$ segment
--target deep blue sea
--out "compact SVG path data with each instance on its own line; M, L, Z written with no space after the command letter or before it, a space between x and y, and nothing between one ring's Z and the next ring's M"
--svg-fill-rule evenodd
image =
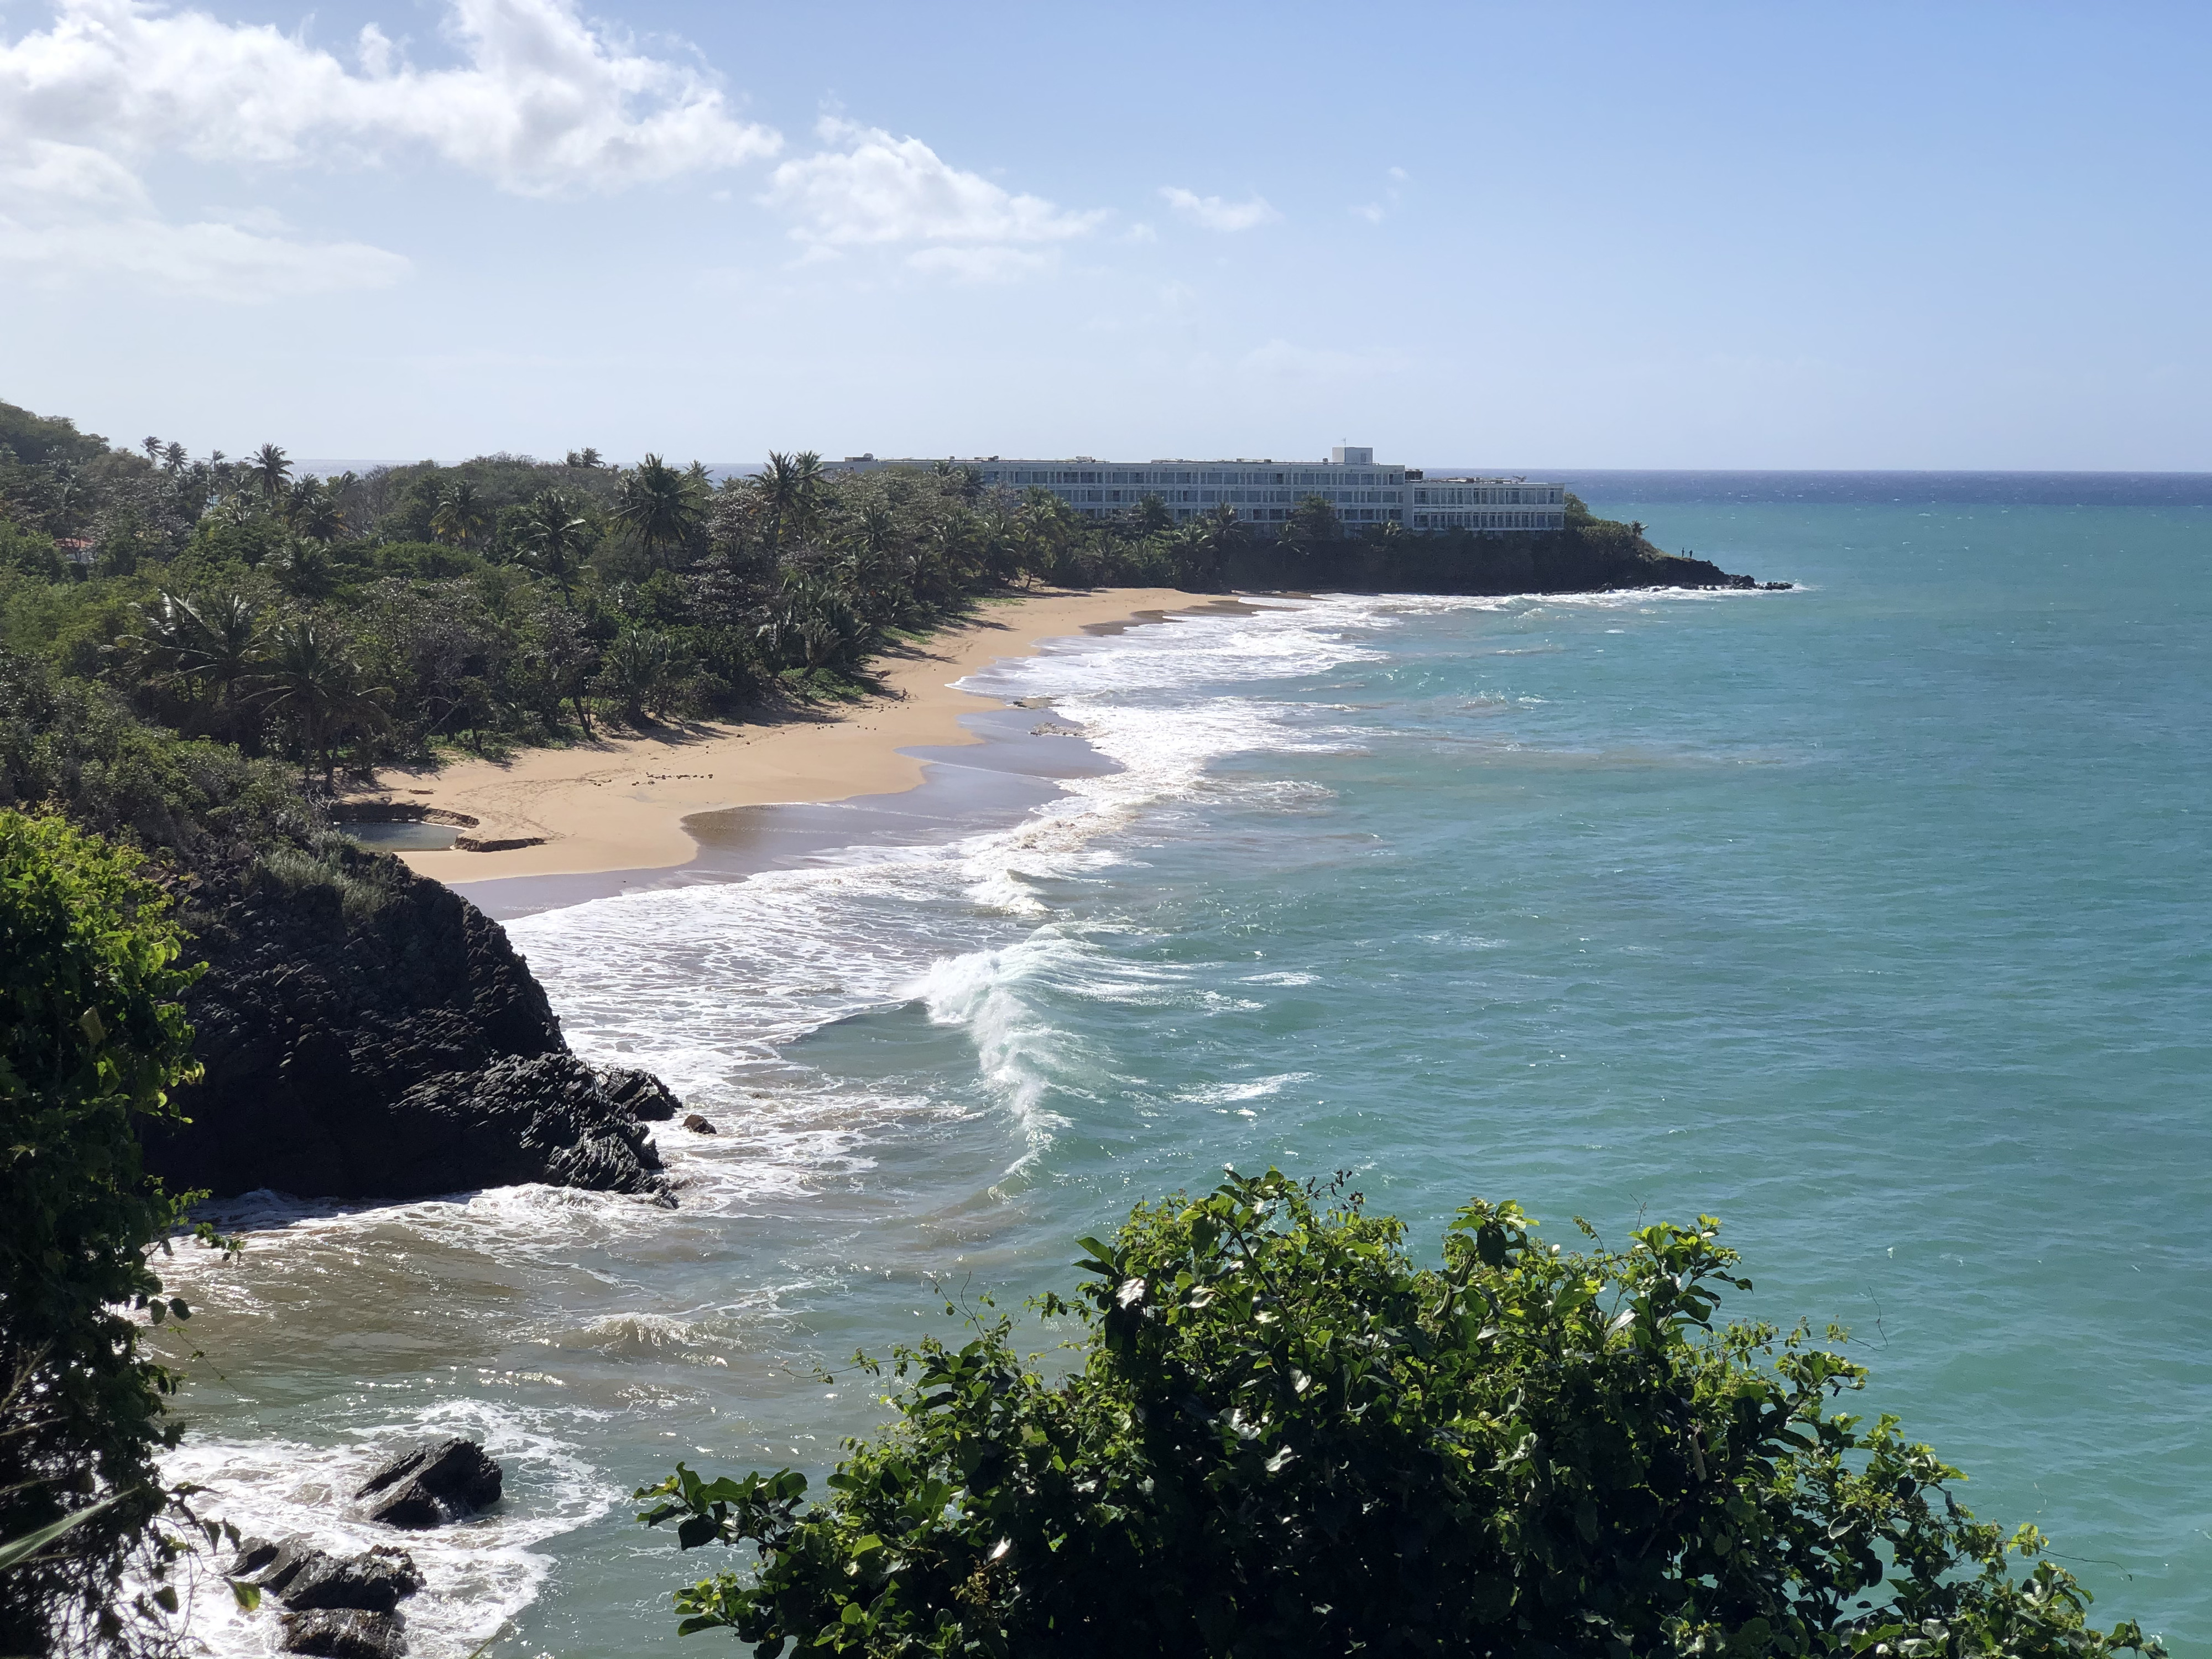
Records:
M868 1386L817 1382L812 1367L941 1327L937 1285L1019 1298L1072 1279L1073 1238L1110 1228L1136 1199L1212 1182L1222 1166L1355 1172L1371 1204L1403 1214L1424 1249L1469 1194L1517 1199L1567 1243L1578 1213L1616 1239L1639 1218L1718 1214L1758 1285L1742 1313L1847 1325L1874 1381L1859 1404L1893 1413L1970 1475L1963 1499L1989 1519L2039 1525L2110 1619L2136 1615L2185 1659L2212 1656L2212 481L2035 476L1575 474L1598 510L1792 592L1472 599L1328 596L1062 642L976 683L1085 736L1038 805L929 841L820 850L755 876L604 899L509 923L582 1051L658 1067L725 1132L659 1138L688 1187L679 1212L532 1188L352 1214L271 1200L235 1212L255 1233L237 1267L195 1267L198 1429L178 1461L256 1530L313 1523L380 1445L447 1426L483 1434L508 1465L510 1502L495 1519L425 1543L415 1653L576 1656L720 1649L673 1638L665 1597L702 1566L629 1522L626 1493L672 1466L828 1468L839 1437L878 1420ZM218 1653L266 1651L270 1626L205 1607L199 1628Z

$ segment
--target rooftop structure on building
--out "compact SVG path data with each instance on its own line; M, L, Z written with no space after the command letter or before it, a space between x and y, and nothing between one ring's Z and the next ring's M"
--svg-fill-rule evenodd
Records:
M1228 507L1242 520L1263 528L1284 524L1298 503L1316 495L1329 502L1340 520L1354 528L1395 524L1413 532L1434 532L1461 529L1495 533L1557 531L1565 526L1565 485L1514 477L1431 478L1401 464L1376 462L1371 447L1338 446L1325 462L1249 459L1106 461L1086 456L1060 459L952 458L954 464L976 471L986 488L1048 490L1086 518L1106 518L1131 511L1154 496L1181 522ZM926 468L939 465L939 459L882 459L869 453L825 465L826 471L870 471L899 467Z

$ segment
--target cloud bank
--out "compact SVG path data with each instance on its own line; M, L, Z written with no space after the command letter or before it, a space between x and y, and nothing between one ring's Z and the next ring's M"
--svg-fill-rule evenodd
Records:
M613 191L767 157L781 148L779 134L737 117L714 81L699 67L642 52L583 18L574 0L450 0L443 31L463 62L451 68L417 70L373 23L354 42L355 66L268 26L227 24L203 10L165 9L140 0L59 0L52 27L0 46L0 261L52 277L84 270L110 270L191 292L291 293L387 283L405 273L404 259L356 244L309 245L212 223L172 224L155 212L135 166L160 153L257 166L369 165L425 152L510 192L538 197Z
M158 210L142 173L157 157L248 169L443 165L511 194L544 199L601 194L735 167L778 155L782 136L741 117L708 70L665 49L648 50L580 11L579 0L445 0L441 32L454 61L422 69L373 22L337 52L267 25L227 23L207 10L144 0L54 0L51 26L0 43L0 272L55 286L94 273L190 296L252 299L387 285L410 274L404 257L357 242L301 240L258 213L240 222L179 222ZM819 149L776 166L759 202L783 215L810 258L883 249L915 271L971 281L1007 281L1050 268L1064 244L1097 230L1106 213L1068 210L950 165L921 140L833 118L818 125ZM1230 229L1273 209L1208 200L1200 205Z

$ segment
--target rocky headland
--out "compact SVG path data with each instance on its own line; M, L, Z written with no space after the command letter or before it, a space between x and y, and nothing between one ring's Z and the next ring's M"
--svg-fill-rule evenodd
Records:
M175 1096L190 1122L148 1133L147 1163L171 1185L224 1196L264 1187L307 1197L391 1200L534 1181L674 1201L647 1124L672 1117L680 1103L647 1073L590 1066L569 1051L544 992L498 926L459 895L386 857L328 837L309 849L280 848L242 869L197 873L181 882L184 918L208 967L186 999L204 1077Z

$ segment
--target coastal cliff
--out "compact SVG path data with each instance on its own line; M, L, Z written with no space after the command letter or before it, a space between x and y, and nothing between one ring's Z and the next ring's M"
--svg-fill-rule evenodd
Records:
M264 1187L316 1197L389 1200L534 1181L665 1199L668 1187L646 1121L671 1115L677 1103L657 1080L641 1072L594 1070L568 1051L543 991L498 927L461 896L386 857L331 840L316 852L262 858L240 878L195 884L182 912L208 969L186 998L204 1079L175 1095L191 1122L149 1135L148 1164L171 1184L228 1194Z
M1692 556L1666 553L1644 538L1640 526L1595 519L1571 495L1566 526L1562 531L1487 535L1465 532L1304 539L1288 537L1253 544L1231 555L1224 568L1228 585L1244 588L1278 587L1478 595L1579 592L1656 587L1747 590L1770 586Z
M328 833L287 769L138 720L112 691L0 649L0 805L64 815L81 827L140 852L190 937L185 961L204 965L185 1000L204 1076L174 1095L191 1122L147 1130L146 1164L172 1188L228 1195L264 1187L316 1198L405 1199L523 1182L544 1182L672 1200L647 1123L672 1116L679 1103L648 1073L592 1068L569 1052L544 993L498 926L449 889Z

